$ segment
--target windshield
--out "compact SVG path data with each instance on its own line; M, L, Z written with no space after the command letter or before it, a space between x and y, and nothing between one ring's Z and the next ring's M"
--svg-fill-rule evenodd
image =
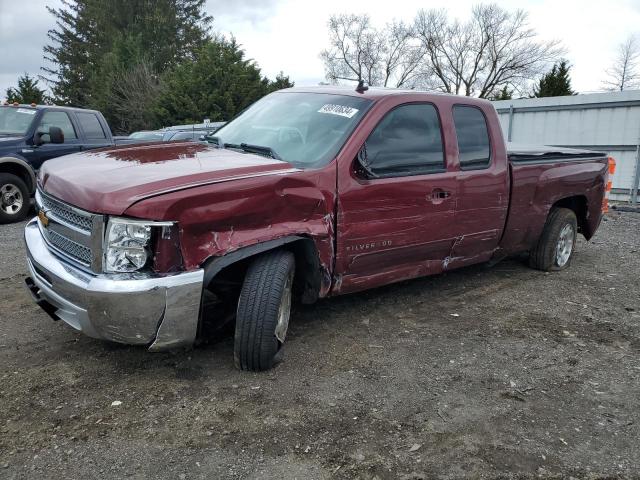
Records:
M335 157L347 138L364 114L371 102L362 98L339 95L296 92L277 92L265 97L254 104L232 121L214 133L220 147L239 148L246 152L267 154L290 163L299 168L311 168L327 163Z
M0 135L17 135L22 136L26 134L36 114L36 109L30 108L26 108L8 107L4 106L0 108Z

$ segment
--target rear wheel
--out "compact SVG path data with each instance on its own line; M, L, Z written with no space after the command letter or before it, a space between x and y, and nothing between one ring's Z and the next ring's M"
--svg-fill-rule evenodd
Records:
M234 355L236 366L243 370L256 371L269 370L281 359L283 345L287 333L291 308L292 290L295 267L294 255L289 251L280 250L264 254L255 259L247 270L238 303L235 334Z
M16 222L25 218L30 208L30 197L28 189L26 185L22 179L15 175L7 173L0 173L0 223L9 223Z
M577 221L575 213L572 210L564 208L558 208L551 211L547 219L541 236L535 248L530 251L529 263L531 267L545 271L556 271L561 270L569 266L575 247L577 232Z

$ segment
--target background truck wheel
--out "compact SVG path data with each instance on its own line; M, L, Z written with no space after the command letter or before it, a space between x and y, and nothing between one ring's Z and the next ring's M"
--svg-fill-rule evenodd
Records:
M236 321L234 355L236 366L242 370L261 371L270 369L277 362L287 332L291 307L292 288L295 266L294 256L291 252L280 250L262 255L254 260L247 271L239 298Z
M557 208L552 210L548 217L541 236L535 248L530 251L529 261L530 267L545 271L556 271L561 270L569 266L575 247L577 231L577 221L575 213L572 210L564 208Z
M25 218L30 208L30 197L28 189L23 180L15 175L7 173L0 173L0 224L16 222Z

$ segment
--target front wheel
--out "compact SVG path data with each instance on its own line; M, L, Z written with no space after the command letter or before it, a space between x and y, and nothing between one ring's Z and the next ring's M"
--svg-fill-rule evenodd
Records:
M529 263L531 267L545 271L557 271L568 267L574 254L577 232L577 221L575 213L572 210L564 208L557 208L552 210L547 219L541 236L535 248L530 251Z
M0 173L0 224L16 222L25 218L30 208L30 198L28 189L23 180L15 175L7 173Z
M291 308L292 290L295 267L294 255L284 249L264 254L256 258L248 268L241 291L237 311L234 348L234 358L237 367L243 370L261 371L271 369L282 355L281 350L287 333Z

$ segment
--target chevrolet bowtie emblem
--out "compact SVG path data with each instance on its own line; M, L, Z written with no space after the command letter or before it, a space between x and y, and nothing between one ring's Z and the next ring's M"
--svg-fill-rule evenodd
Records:
M48 225L49 224L49 220L44 210L40 210L38 213L38 217L42 225L46 228Z

